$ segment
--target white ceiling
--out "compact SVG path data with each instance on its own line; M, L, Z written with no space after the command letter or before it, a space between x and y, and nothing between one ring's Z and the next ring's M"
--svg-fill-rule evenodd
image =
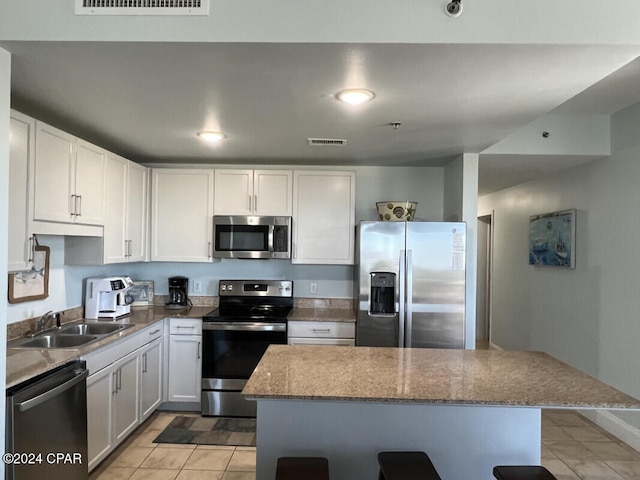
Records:
M12 53L12 105L18 109L141 163L183 162L187 163L357 165L441 165L464 152L481 152L514 131L555 108L567 113L611 113L640 100L636 86L640 71L636 62L600 83L596 83L638 56L638 48L569 46L414 44L330 44L7 42L2 45ZM511 162L502 155L480 160L480 191L484 193L529 180L549 170L538 156L522 156ZM369 88L377 94L372 102L356 107L341 104L332 95L349 87ZM229 137L216 147L205 143L194 135L202 129L223 131ZM316 147L307 145L307 137L346 138L347 146ZM556 167L571 166L593 158L567 156L553 161ZM390 122L403 123L397 131L390 126ZM487 181L499 175L498 186Z

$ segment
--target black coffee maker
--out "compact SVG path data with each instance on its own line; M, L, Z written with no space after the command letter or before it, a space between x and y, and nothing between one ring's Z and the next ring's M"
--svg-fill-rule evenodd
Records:
M188 291L188 278L183 276L177 276L168 278L169 300L166 304L166 308L171 309L181 309L187 307L189 303L189 300L187 295Z

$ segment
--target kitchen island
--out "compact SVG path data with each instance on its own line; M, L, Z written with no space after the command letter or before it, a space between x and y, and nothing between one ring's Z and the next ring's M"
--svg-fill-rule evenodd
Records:
M273 345L267 351L243 391L243 395L258 402L257 431L257 480L274 479L276 459L281 456L324 456L328 458L332 480L377 478L376 452L387 450L422 450L428 453L442 478L453 480L492 479L492 466L499 464L540 464L541 408L618 409L640 409L640 401L621 392L541 352L491 350L487 351L357 347L295 346Z

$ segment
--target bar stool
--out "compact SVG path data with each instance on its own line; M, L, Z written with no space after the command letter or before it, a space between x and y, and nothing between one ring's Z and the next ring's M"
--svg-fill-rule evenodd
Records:
M276 480L329 480L329 471L327 458L323 457L279 457L277 461L276 476Z
M400 451L398 452L382 452L378 453L378 462L380 466L380 470L378 480L441 480L436 470L427 454L421 451Z
M495 466L493 469L493 474L496 479L501 480L557 480L555 476L549 472L544 466L523 465L519 465L517 466Z

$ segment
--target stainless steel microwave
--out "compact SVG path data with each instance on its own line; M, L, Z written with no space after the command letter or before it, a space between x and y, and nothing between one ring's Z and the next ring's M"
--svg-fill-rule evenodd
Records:
M214 239L213 258L284 259L291 259L291 217L271 216L213 216Z

